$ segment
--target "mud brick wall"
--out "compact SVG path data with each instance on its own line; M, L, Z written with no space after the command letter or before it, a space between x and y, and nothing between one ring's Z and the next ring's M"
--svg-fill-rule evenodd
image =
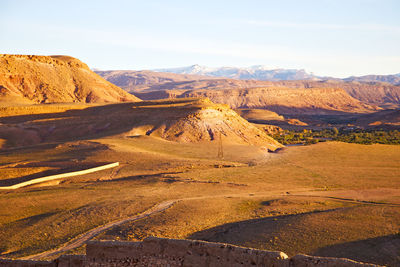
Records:
M64 255L53 261L36 261L6 260L0 259L0 267L107 267L133 266L140 267L159 267L163 266L176 267L186 266L189 267L222 267L227 266L231 267L242 266L294 267L371 267L376 265L357 262L348 259L319 257L304 255L297 255L290 258L283 252L270 251L247 248L226 244L192 240L184 240L150 237L141 242L99 241L94 241L88 242L86 249L86 255Z
M286 266L288 256L282 252L275 252L238 247L232 245L199 241L168 239L150 237L141 242L134 243L118 242L90 242L87 246L86 262L87 266L124 266L122 265L113 265L118 263L142 266L223 266Z
M286 267L312 267L316 266L329 267L367 267L376 265L368 264L357 262L347 259L319 257L304 255L297 255L290 258L283 252L277 252L245 248L227 244L190 240L167 239L161 238L150 237L141 242L128 242L106 241L89 242L87 246L86 257L86 266L94 267L101 266L168 266L172 267L179 266L190 266L194 267L207 266L213 267L232 266L263 266Z

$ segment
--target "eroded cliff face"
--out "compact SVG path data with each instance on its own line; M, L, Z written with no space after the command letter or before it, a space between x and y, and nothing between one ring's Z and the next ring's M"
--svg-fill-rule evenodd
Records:
M363 103L351 97L343 89L323 88L295 89L290 88L253 88L249 89L221 90L196 90L183 93L181 97L207 97L216 103L224 103L235 109L240 108L264 108L282 114L298 114L299 112L303 114L323 114L346 113L367 113L379 110L378 108Z
M10 55L4 54L0 56L0 103L5 104L51 103L83 102L88 103L132 101L139 101L139 99L107 81L98 75L91 71L87 65L75 58L64 56L46 56L24 55Z

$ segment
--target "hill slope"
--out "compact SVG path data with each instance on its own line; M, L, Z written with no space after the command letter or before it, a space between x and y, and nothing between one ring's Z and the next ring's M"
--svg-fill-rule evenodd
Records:
M390 110L385 110L370 114L368 116L364 115L359 118L356 123L360 125L369 126L375 126L379 128L394 127L400 127L400 109L394 110L388 109Z
M72 105L70 111L65 108L65 112L55 112L41 113L43 109L47 108L51 109L54 105L36 105L27 110L27 115L22 115L21 111L25 107L12 107L0 109L8 116L0 117L0 141L3 140L5 147L28 145L33 145L38 143L57 142L115 136L120 138L140 136L150 136L167 140L186 143L218 140L221 136L224 143L232 143L262 145L274 150L282 145L248 122L227 106L215 104L208 100L190 99L181 99L177 100L150 101L134 103L123 103L99 106L85 106L81 108ZM32 109L39 109L40 113Z
M3 55L0 55L0 103L6 104L37 103L83 102L89 103L108 102L135 101L140 101L137 97L131 95L120 88L110 83L91 71L88 66L77 59L66 56L41 56L19 55Z

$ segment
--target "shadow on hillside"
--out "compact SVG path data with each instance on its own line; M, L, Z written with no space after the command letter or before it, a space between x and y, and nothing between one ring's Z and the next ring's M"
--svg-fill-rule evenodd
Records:
M170 179L161 179L166 177L164 176L166 175L170 175L184 173L181 171L177 172L163 172L151 174L145 174L128 176L112 179L99 181L102 182L110 182L129 181L141 181L149 184L154 183L161 181L168 183L173 183L174 181Z
M28 121L60 118L85 116L98 115L106 115L115 112L128 111L132 111L132 108L138 107L155 106L159 105L161 109L162 108L169 108L164 105L172 105L176 104L189 103L194 101L194 98L187 98L183 99L154 101L128 102L118 103L113 103L89 107L81 109L74 109L72 104L70 109L63 112L52 112L36 114L17 115L11 116L0 116L0 123L19 123ZM37 106L38 109L42 108L45 109L47 105L51 111L51 106L57 104L42 104Z
M68 110L63 112L8 116L0 117L0 139L6 140L6 143L2 150L14 147L24 147L36 144L44 143L74 141L101 138L113 135L121 134L129 131L134 127L139 127L151 125L158 127L162 125L167 121L172 121L184 117L189 113L202 107L193 99L180 99L182 100L152 101L121 103L89 107L82 109Z
M20 123L29 121L51 119L63 118L74 117L78 117L82 115L88 116L93 115L97 115L101 113L108 113L114 111L117 107L118 109L125 108L131 108L136 103L119 103L117 104L112 104L100 106L89 107L82 109L73 109L67 110L63 112L54 112L35 114L20 115L8 116L4 116L0 117L0 123ZM46 109L46 104L43 104L43 108ZM48 107L51 107L50 103Z
M46 212L48 213L44 213L27 217L8 223L2 225L2 231L0 231L0 240L2 237L4 241L8 240L10 235L16 227L22 229L26 228L31 227L43 220L57 214L57 212ZM21 251L22 250L19 250L8 252L7 246L7 242L3 242L0 246L0 256L3 257L11 257L17 253Z
M123 133L131 128L130 124L122 122L127 121L136 123L146 117L140 116L132 120L129 115L135 103L123 103L121 104L113 104L102 106L89 107L81 110L70 110L63 112L0 117L0 138L6 139L6 143L0 151L5 151L21 147L25 148L27 147L45 143L53 143L85 140L93 138L101 138L111 135Z
M354 260L392 266L400 266L400 233L397 234L384 236L362 240L327 246L314 251L312 254L318 256L334 257L349 258Z
M342 207L323 210L319 210L298 214L284 215L269 217L258 219L253 219L231 223L226 224L200 231L194 233L187 238L191 239L195 239L213 242L221 242L230 243L243 246L247 243L254 241L254 237L261 233L261 230L263 236L271 235L283 227L293 222L300 217L312 214L331 212L339 210L349 209L352 207ZM244 230L252 232L251 235L244 234ZM268 206L270 202L264 202L263 205Z
M339 210L351 209L354 207L342 207L340 208L331 209L320 211L316 211L293 215L286 215L241 221L222 225L193 233L187 239L202 240L212 242L219 242L232 244L240 246L260 248L270 250L274 250L283 251L291 256L300 253L307 253L316 256L348 258L353 260L391 266L400 266L400 233L396 234L356 241L343 243L322 247L312 252L300 251L294 251L290 252L281 247L283 242L302 242L299 240L274 240L275 236L283 237L279 233L283 231L301 231L301 228L297 229L296 224L302 221L303 217L313 214L318 214L331 212ZM268 202L263 205L269 206ZM291 232L286 232L289 236ZM317 238L318 233L315 233Z
M56 212L49 212L43 213L36 215L34 215L20 219L14 221L6 224L3 226L6 228L15 227L15 225L18 225L18 227L23 227L23 228L35 225L37 223L42 220L54 215L58 213L58 212L54 211Z

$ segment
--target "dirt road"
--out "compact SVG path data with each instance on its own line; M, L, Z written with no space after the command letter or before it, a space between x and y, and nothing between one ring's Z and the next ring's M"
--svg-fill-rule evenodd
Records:
M142 213L119 221L111 222L93 229L77 237L58 248L33 255L21 258L27 260L36 260L54 256L55 255L62 253L81 246L87 241L93 238L104 231L108 229L122 224L127 222L134 221L147 217L153 214L161 212L167 209L173 205L177 200L170 200L162 202L148 210Z

